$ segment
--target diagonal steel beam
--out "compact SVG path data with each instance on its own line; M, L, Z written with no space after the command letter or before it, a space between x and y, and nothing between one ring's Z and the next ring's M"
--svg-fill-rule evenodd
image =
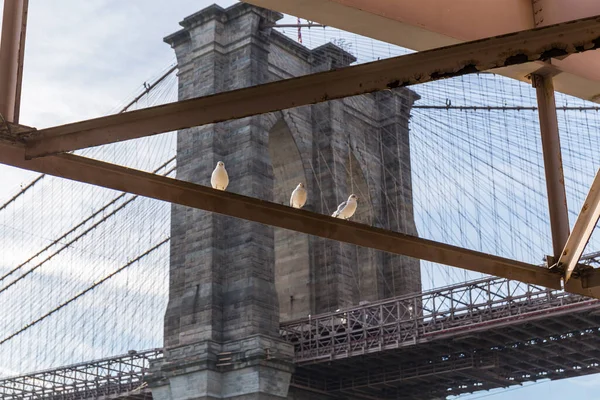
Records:
M563 250L557 262L557 267L564 267L565 275L564 279L567 283L579 261L600 217L600 168L596 175L576 221L572 231L567 240Z
M600 47L600 16L454 45L341 69L314 74L154 107L45 129L32 133L27 140L27 159L132 139L205 124L214 123L340 98L400 87L512 65L548 59L594 49Z
M174 179L70 154L63 154L30 160L24 160L25 147L21 145L0 142L0 163L126 192L273 226L334 240L462 268L477 272L509 278L556 289L560 288L560 275L545 268L412 236L339 219L303 210L298 210L285 206Z

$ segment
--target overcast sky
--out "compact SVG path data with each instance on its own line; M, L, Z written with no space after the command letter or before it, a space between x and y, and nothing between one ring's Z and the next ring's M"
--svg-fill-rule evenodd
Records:
M161 39L180 28L178 22L187 16L213 3L212 1L184 0L30 0L29 19L20 123L40 128L105 115L132 95L140 86L143 80L151 77L174 61L173 50ZM600 378L592 376L573 380L537 384L530 388L520 389L489 396L493 399L522 399L539 398L563 400L567 396L582 399L595 399ZM3 179L0 188L0 198L5 198L21 184L29 181L34 174L2 166L0 172ZM219 1L225 8L235 1ZM491 395L485 392L472 397L477 398Z

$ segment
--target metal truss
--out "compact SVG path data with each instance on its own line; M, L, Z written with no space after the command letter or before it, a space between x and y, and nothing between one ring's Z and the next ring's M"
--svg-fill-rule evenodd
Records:
M316 213L229 192L217 190L208 187L83 157L71 154L62 154L25 161L25 145L2 143L2 136L18 135L20 127L9 124L10 130L0 126L0 163L113 189L247 220L365 247L453 266L487 274L533 283L556 289L560 288L560 274L547 268L471 250L405 234L340 219ZM574 286L570 291L577 292L578 288Z
M600 17L590 17L569 22L455 45L345 68L322 72L120 114L39 130L15 123L16 119L0 121L0 163L29 170L121 191L330 239L461 268L557 289L561 288L561 271L551 271L520 262L380 229L338 220L325 216L200 186L66 153L74 150L148 136L185 128L256 115L288 108L417 84L496 68L547 60L600 48ZM567 288L569 292L600 298L600 279L590 276L572 278ZM0 62L0 76L18 63L18 47L11 47L5 62ZM5 102L18 111L18 101L0 92L0 106ZM12 42L19 32L13 29L4 31L2 41ZM24 37L24 24L19 33Z
M326 392L343 392L347 390L367 390L376 385L389 385L393 383L401 382L405 384L412 381L418 381L424 377L441 376L464 371L478 370L479 372L500 366L499 356L493 354L489 354L481 356L463 355L459 357L444 359L413 364L406 368L394 368L365 370L365 374L345 376L341 373L338 377L331 379L311 380L310 376L303 374L297 374L293 379L293 384L306 389L315 389ZM510 381L504 381L504 386L510 386ZM480 390L486 389L483 381Z
M599 47L600 21L596 16L555 25L478 40L344 68L293 78L130 112L39 130L24 138L27 145L27 159L122 141L195 126L251 116L351 96L412 85L502 67L538 61L546 61L552 58L593 50Z
M470 346L461 349L459 343L449 340L428 344L429 350L422 346L414 346L411 350L399 353L388 351L379 354L354 357L347 362L324 362L298 367L291 383L305 389L334 394L347 394L358 397L385 399L429 399L506 387L544 379L556 380L600 372L600 354L597 350L599 338L598 328L560 334L548 334L538 337L536 331L518 328L508 334L504 332L499 334L504 340L496 344L497 338L487 339L485 347ZM497 336L489 329L485 335ZM523 332L521 336L513 336L519 331Z
M300 365L340 359L410 346L444 337L462 335L512 324L526 319L531 320L543 318L550 314L572 313L582 310L600 308L600 301L543 287L505 279L490 278L466 283L415 295L396 298L334 313L321 315L281 324L281 336L295 346L296 362Z
M543 379L560 379L600 372L600 301L555 290L504 279L491 278L479 280L426 292L421 295L405 296L332 313L281 324L282 337L294 345L297 368L292 380L292 385L317 392L368 399L432 399L510 386Z
M600 372L600 301L538 286L505 279L489 278L441 288L420 294L400 297L281 324L281 337L294 345L297 369L292 379L293 386L318 392L345 394L366 398L375 393L377 398L423 398L429 398L509 386L539 379L558 379ZM25 400L142 399L152 397L143 381L150 361L161 357L162 350L154 349L0 380L0 397L4 400ZM429 395L423 392L423 380L428 381Z
M0 399L7 400L33 400L37 399L58 400L101 399L123 398L136 399L151 399L151 395L143 380L148 370L150 361L162 357L162 349L153 349L140 352L132 351L128 354L110 358L76 364L68 366L0 380Z

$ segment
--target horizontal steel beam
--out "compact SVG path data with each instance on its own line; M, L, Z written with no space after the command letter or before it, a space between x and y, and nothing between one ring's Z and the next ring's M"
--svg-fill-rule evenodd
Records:
M596 268L586 270L581 276L580 279L582 283L582 287L585 289L597 289L600 285L600 269Z
M174 179L70 154L63 154L30 160L24 160L25 150L23 145L0 143L0 163L78 181L217 213L338 241L439 263L483 273L540 285L556 289L560 288L560 275L545 268L412 236L342 220L328 216L285 206Z
M410 85L512 65L547 59L590 50L600 47L600 16L576 21L474 41L369 63L295 78L139 110L45 129L31 133L27 139L27 159L147 136L205 124L214 123L340 98Z
M600 270L596 269L591 269L585 272L582 276L576 277L572 276L570 280L564 284L564 290L567 292L581 295L593 298L600 299Z

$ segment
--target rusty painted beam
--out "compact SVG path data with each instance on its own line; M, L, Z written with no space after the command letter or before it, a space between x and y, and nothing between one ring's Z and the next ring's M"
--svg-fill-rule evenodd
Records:
M445 1L440 8L440 0L401 0L402 7L398 7L398 1L379 0L241 0L247 3L276 11L417 51L422 51L449 45L526 30L593 16L600 15L600 2L593 0L513 0L491 1L471 0ZM563 59L553 58L546 62L557 68L560 73L553 81L556 91L600 103L600 54L587 52ZM495 69L490 72L528 83L527 75L534 72L546 63L537 62Z
M551 232L553 247L553 254L556 259L560 256L569 235L570 230L562 160L560 140L557 117L553 81L552 75L533 74L531 79L536 91L544 162L544 166L547 190Z
M600 269L596 268L592 269L588 270L580 276L576 277L572 276L570 280L564 284L564 291L593 298L600 299Z
M213 95L85 121L54 127L33 132L27 140L27 159L142 137L205 124L213 123L356 95L405 86L507 66L542 60L590 50L600 47L600 16L545 27L426 51L336 70L324 72Z
M334 218L329 216L289 207L174 179L70 154L62 154L25 161L25 149L23 145L0 142L0 163L78 181L217 213L325 238L466 269L553 288L560 288L560 275L545 268L412 236Z
M0 114L4 120L11 122L17 123L19 119L23 68L25 39L28 5L28 0L4 0L1 41L0 42Z
M565 282L568 282L578 263L588 242L592 235L600 217L600 168L597 172L577 219L560 255L557 261L557 266L564 269L565 278Z

